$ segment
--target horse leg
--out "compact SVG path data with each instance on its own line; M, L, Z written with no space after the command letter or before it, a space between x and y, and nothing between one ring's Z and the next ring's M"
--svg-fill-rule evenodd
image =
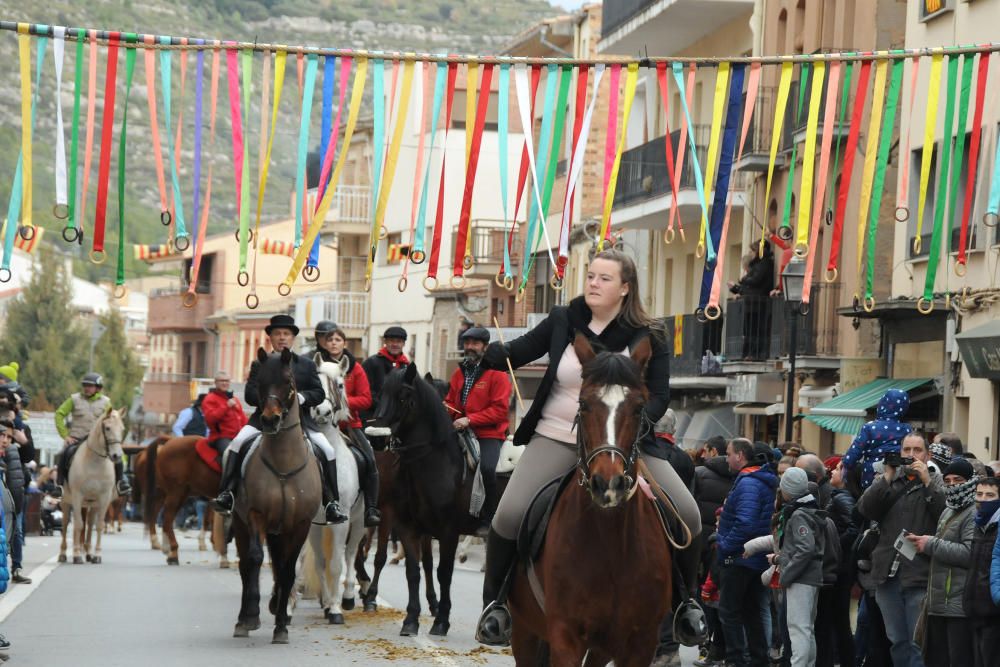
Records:
M85 520L83 514L83 509L79 507L74 507L73 522L73 564L80 564L84 563L82 555L83 542L85 535Z
M400 636L416 636L419 630L420 598L419 592L420 582L420 550L421 546L420 537L407 529L402 539L405 556L405 566L408 589L408 603L406 609L407 613L400 632Z
M560 619L553 619L547 618L548 626L548 641L550 649L550 664L554 667L577 667L582 663L587 651L587 647L583 642L582 634ZM647 659L646 664L648 665L651 659Z
M331 550L327 568L328 579L330 583L331 607L327 617L330 624L340 625L344 624L343 607L342 603L344 588L342 581L345 565L345 559L350 523L344 523L332 526L331 535Z
M612 661L611 657L597 650L591 649L587 654L583 667L604 667ZM652 661L648 659L644 661L642 659L634 664L644 667ZM620 658L615 660L616 667L622 663Z
M360 552L360 547L365 531L359 526L354 526L349 533L347 547L345 554L345 570L348 563L357 561L357 556ZM343 597L341 604L344 610L350 610L354 609L357 592L359 576L357 575L353 578L350 576L345 576L345 585Z
M208 513L212 518L212 529L211 536L213 547L220 559L219 564L220 569L228 569L230 565L228 558L228 547L225 534L225 527L224 518L220 515L215 513L210 508Z
M450 590L455 562L455 556L459 538L458 534L446 535L439 541L440 555L438 570L438 580L440 587L441 597L438 610L435 614L435 620L430 633L431 635L446 636L450 628L450 615L451 603Z
M202 513L202 518L198 540L198 545L199 551L208 551L207 544L206 535L210 536L211 526L211 520L210 511L207 506ZM198 503L203 502L199 500Z
M363 602L367 599L368 590L371 583L371 578L368 574L366 568L365 563L368 553L368 547L371 543L371 531L357 531L359 534L359 538L358 546L354 553L354 564L355 576L359 584L361 597Z
M511 649L516 665L546 664L540 659L543 643L537 636L522 629L515 624L512 634L511 641Z
M383 520L378 529L378 542L373 567L374 568L372 579L366 594L364 609L367 612L373 612L377 610L377 601L379 582L381 573L386 563L387 559L388 540L391 529L391 522L387 523L385 514L383 514Z
M63 563L67 562L67 558L66 554L67 548L67 526L72 509L69 505L64 503L63 506L63 523L61 531L61 541L58 559L58 562Z
M296 527L290 534L268 536L268 546L271 557L275 588L272 597L276 621L272 640L272 644L288 644L287 626L290 620L288 613L288 601L290 592L295 580L295 570L299 553L309 533L311 524L307 521Z
M103 532L101 528L102 519L97 512L93 513L94 520L92 528L96 533L96 544L90 561L94 564L100 564L102 561L102 542Z
M259 579L260 569L263 562L263 550L256 531L236 517L233 522L233 529L239 557L239 567L242 583L242 592L241 607L233 636L238 638L248 637L250 631L259 629L260 625L259 592Z
M434 577L432 539L428 536L421 538L421 562L423 567L425 580L425 593L431 615L437 617L439 605L437 594L434 587Z
M163 505L163 522L164 544L168 547L167 554L167 565L179 565L178 548L178 544L174 530L174 521L178 510L186 498L175 493L172 493L165 498Z
M163 502L162 494L158 494L151 502L151 509L149 517L145 517L148 526L150 537L150 548L153 550L161 550L161 543L158 531L157 522L162 510Z

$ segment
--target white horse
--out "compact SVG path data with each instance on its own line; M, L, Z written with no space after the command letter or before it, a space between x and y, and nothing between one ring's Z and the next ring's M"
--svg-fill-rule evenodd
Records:
M524 450L524 446L515 446L513 443L513 437L508 437L502 445L496 471L496 475L510 475L516 466ZM470 551L473 546L482 543L482 539L468 534L461 542L458 549L457 556L460 563L466 563ZM485 564L481 567L481 571L484 571Z
M349 521L337 525L312 526L308 541L308 548L304 550L296 590L302 587L304 596L317 595L325 616L331 624L344 624L343 609L353 609L356 592L356 579L349 575L344 582L344 572L352 565L360 542L365 533L363 522L364 505L360 491L359 474L355 459L336 424L351 419L344 382L348 361L345 356L340 364L324 361L318 354L315 358L328 400L313 410L313 417L336 452L339 495L339 504L349 516Z
M73 564L84 563L80 550L85 550L87 562L101 564L101 536L105 513L115 493L114 465L123 458L122 442L126 431L122 418L125 408L115 411L110 406L95 423L88 437L77 449L68 477L63 486L62 504L64 515L69 516L72 512L73 544ZM64 529L58 562L66 562L67 535ZM96 528L96 549L91 552L91 541Z

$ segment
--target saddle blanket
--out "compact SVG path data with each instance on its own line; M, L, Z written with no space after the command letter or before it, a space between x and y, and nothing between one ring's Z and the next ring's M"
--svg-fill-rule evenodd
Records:
M210 443L207 438L201 438L196 443L195 447L196 451L205 464L209 466L214 471L221 474L222 470L219 455L216 449Z

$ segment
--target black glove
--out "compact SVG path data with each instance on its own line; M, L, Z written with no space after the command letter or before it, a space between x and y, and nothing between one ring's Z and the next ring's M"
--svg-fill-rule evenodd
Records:
M505 345L495 341L489 344L484 352L483 363L487 368L495 370L507 370L507 361L509 358L509 353Z

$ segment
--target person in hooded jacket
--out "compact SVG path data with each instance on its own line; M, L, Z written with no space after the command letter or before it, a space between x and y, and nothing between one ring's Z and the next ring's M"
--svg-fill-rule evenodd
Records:
M962 598L963 611L969 620L972 631L973 667L995 666L1000 650L1000 606L991 594L991 577L997 580L1000 586L1000 572L993 576L991 565L996 548L1000 515L1000 478L988 477L979 480L976 487L974 529L970 565Z
M967 665L972 664L972 632L962 607L963 594L971 561L971 548L974 537L974 502L977 479L970 463L962 458L955 458L944 471L946 507L939 518L935 535L906 535L919 552L931 556L927 592L927 617L925 622L924 663L928 667L947 667L952 664Z
M887 453L900 451L903 438L912 431L910 425L901 421L909 408L909 396L907 392L899 389L888 389L880 400L876 412L876 419L865 423L841 460L845 470L849 473L859 462L861 466L861 490L867 489L874 479L875 475L874 464L884 458Z

